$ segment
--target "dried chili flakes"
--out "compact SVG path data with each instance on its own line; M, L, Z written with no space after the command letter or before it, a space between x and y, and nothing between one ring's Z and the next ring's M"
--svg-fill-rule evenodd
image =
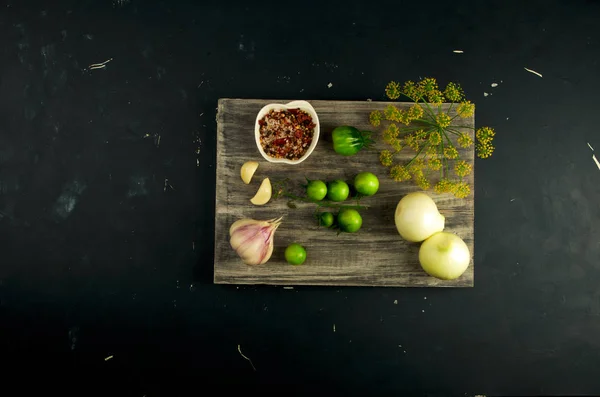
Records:
M310 114L300 109L284 109L280 110L272 110L259 120L260 134L260 142L265 153L270 157L293 160L297 160L303 157L312 143L315 125Z

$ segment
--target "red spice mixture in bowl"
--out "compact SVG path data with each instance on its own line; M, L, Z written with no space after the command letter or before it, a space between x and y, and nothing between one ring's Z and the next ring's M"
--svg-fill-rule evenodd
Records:
M261 154L267 161L277 163L298 164L305 160L312 152L316 146L319 136L319 120L313 107L307 101L296 101L286 104L270 104L262 108L257 117L255 127L255 138L257 146Z

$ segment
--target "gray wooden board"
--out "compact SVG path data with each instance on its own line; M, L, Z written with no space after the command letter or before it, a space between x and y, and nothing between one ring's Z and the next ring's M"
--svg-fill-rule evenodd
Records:
M258 111L269 102L285 103L289 100L220 99L218 105L214 279L214 283L225 284L323 285L419 287L472 287L474 283L473 261L458 280L444 281L428 276L421 268L418 261L419 244L405 242L399 235L394 224L394 214L397 203L407 193L420 190L412 181L398 183L389 178L388 169L379 164L379 152L386 147L381 138L382 127L374 128L368 123L369 112L376 109L382 110L390 103L363 101L310 101L319 116L321 127L321 138L311 157L299 165L271 164L261 157L254 140L254 123ZM256 192L263 178L269 177L272 181L289 178L291 186L297 194L306 178L326 180L343 179L349 182L360 171L371 171L380 178L380 191L374 196L362 199L360 203L370 208L362 211L363 227L355 234L341 233L318 227L313 216L316 206L310 203L297 203L297 209L289 208L287 199L272 200L264 206L255 206L248 201ZM283 216L284 220L275 235L273 256L265 265L247 267L239 258L229 244L229 226L241 217L265 220ZM473 256L474 240L474 192L466 199L457 199L448 194L429 193L446 219L446 231L455 233L464 239ZM332 149L331 131L339 125L352 125L362 130L371 129L377 142L374 147L350 157L339 156ZM308 260L301 266L289 266L284 259L285 247L294 241L306 247ZM240 179L240 169L243 163L250 160L258 161L260 165L249 186ZM459 149L461 158L474 165L474 149ZM405 147L397 157L404 163L410 160L415 153ZM474 118L455 120L461 125L474 126ZM467 179L474 191L474 171ZM393 102L400 107L407 107L412 104ZM472 129L462 128L464 132L474 135Z

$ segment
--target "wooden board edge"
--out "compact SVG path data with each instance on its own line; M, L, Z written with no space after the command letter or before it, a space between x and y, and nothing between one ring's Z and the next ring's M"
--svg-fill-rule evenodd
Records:
M217 212L217 204L219 195L217 193L218 188L217 183L219 179L219 169L218 165L219 155L219 141L223 131L223 124L221 119L223 114L222 112L225 104L228 100L228 98L218 98L217 115L217 120L215 156L215 191L214 204L215 208L214 221L214 232L213 230L214 237L213 260L213 283L217 285L217 231L218 233L217 226L218 219Z
M311 287L361 287L384 288L437 288L450 288L448 289L458 288L462 289L467 288L474 288L474 279L470 282L450 284L431 285L399 284L371 284L367 285L359 283L360 282L354 283L351 282L347 283L307 282L306 283L300 282L289 283L276 281L252 282L254 283L244 282L241 280L223 279L219 277L215 277L214 284L224 286L228 285L263 286L269 286L294 287L298 286Z
M476 246L475 225L476 213L475 209L476 177L476 159L477 157L475 148L475 144L473 144L473 149L472 176L473 180L472 184L473 188L471 193L473 202L473 215L471 224L472 232L472 248L471 257L473 269L473 274L471 282L471 287L475 288L475 276L476 278L475 269L475 250ZM476 111L474 111L472 116L473 122L473 138L475 142L476 128L475 118L476 116Z

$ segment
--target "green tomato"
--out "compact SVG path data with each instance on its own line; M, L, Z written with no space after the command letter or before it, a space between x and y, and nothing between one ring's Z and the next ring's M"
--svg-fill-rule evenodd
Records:
M372 196L378 191L379 187L379 181L377 177L373 173L367 172L362 172L355 176L354 182L354 186L357 192L365 196Z
M292 243L286 248L285 253L285 258L288 263L292 265L300 265L304 263L306 259L306 251L304 247L296 243Z
M340 230L344 232L351 233L357 232L361 228L362 224L362 218L358 211L354 209L342 209L338 214L337 220Z
M327 194L327 186L323 181L319 180L310 181L309 182L306 188L306 193L308 198L314 201L319 201L325 198Z
M335 180L329 183L327 196L329 200L336 202L340 202L346 200L349 195L349 187L347 183L341 180Z
M371 132L367 131L362 131L350 126L341 126L334 129L332 133L333 147L336 153L346 156L350 156L355 154L362 149L371 145L373 142L370 138Z
M330 227L332 226L334 221L334 217L333 213L329 212L324 212L319 215L319 225L322 226L326 227Z

